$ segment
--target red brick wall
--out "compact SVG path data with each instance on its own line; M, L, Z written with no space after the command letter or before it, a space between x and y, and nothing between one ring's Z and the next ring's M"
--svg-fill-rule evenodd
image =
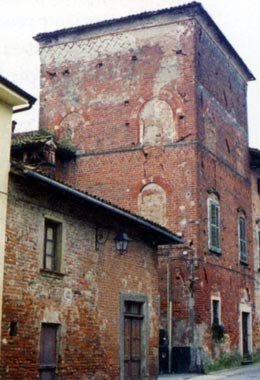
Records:
M254 342L257 349L260 350L260 293L259 289L260 279L259 266L260 268L259 246L260 242L259 243L258 232L260 229L260 196L258 190L258 183L260 176L260 172L259 168L251 171L252 189L252 197L253 203L252 201L253 206L252 211L253 242L254 256L254 267L256 280L255 293L255 318L256 322L254 328Z
M79 379L82 373L100 379L119 379L120 303L120 295L124 293L147 296L149 313L148 353L148 379L155 379L157 375L159 297L158 292L157 261L156 252L143 243L137 231L129 229L128 233L132 238L127 254L119 255L115 250L114 237L119 228L116 219L107 220L107 241L99 246L99 250L95 250L95 223L105 223L101 214L63 197L62 202L52 193L11 177L8 206L6 256L5 265L1 365L2 377L7 380L21 379L32 380L38 378L40 326L42 322L60 323L60 335L58 371L62 379L71 380ZM61 220L63 228L63 276L41 273L42 261L44 216ZM10 321L18 321L18 331L16 336L9 336Z
M252 306L254 301L251 220L250 179L248 173L246 100L246 81L233 58L210 36L210 32L193 20L182 18L173 22L154 25L143 25L141 29L128 27L119 31L100 31L95 35L75 37L71 36L55 46L48 45L42 47L42 61L41 126L55 130L59 138L69 138L79 147L80 155L75 162L57 167L57 176L80 188L108 199L138 213L138 196L146 184L154 183L162 187L166 195L166 226L176 232L181 233L187 245L198 259L194 274L198 279L194 285L194 294L191 298L189 276L185 263L179 257L183 251L172 252L171 267L174 331L174 345L204 346L206 356L214 357L221 351L238 350L239 328L238 304L243 303ZM214 255L208 251L207 210L208 189L219 192L221 212L221 256ZM225 345L214 345L211 336L210 296L217 294L221 296L222 316L229 338ZM173 131L170 139L158 120L149 120L149 112L143 109L154 100L168 103L172 110L172 115L164 122L172 125ZM246 214L249 262L247 267L241 266L238 255L238 209L243 209ZM163 265L160 270L161 288L162 323L166 324L165 271ZM150 135L143 143L142 130L148 126ZM243 297L246 288L250 296L250 300ZM154 119L161 113L157 108L154 112ZM192 339L191 328L196 331Z

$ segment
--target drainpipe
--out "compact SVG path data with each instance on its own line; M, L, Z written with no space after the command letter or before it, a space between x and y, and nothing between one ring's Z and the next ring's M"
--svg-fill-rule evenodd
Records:
M171 280L170 271L170 264L171 263L167 262L167 320L168 340L168 372L171 373L172 367L172 357L171 353L172 347L172 305L170 284L170 278Z

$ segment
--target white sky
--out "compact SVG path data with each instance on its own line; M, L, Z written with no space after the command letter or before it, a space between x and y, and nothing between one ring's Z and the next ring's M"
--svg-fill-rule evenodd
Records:
M189 3L191 1L180 0L0 0L0 74L6 77L25 90L38 98L39 90L39 67L38 44L31 38L36 34L55 30L138 13L153 10ZM258 80L249 83L248 102L249 136L250 145L260 149L260 37L260 0L201 0L202 4ZM38 104L30 111L14 116L18 123L17 131L38 129Z

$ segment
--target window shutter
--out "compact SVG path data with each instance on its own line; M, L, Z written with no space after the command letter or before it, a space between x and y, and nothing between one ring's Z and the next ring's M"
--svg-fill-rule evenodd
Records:
M220 249L220 226L219 209L219 205L216 203L210 202L209 215L209 224L210 232L209 230L210 244L210 248Z
M240 259L241 261L246 263L247 261L247 253L246 234L246 228L245 219L242 217L240 217L239 220L239 239L240 255Z

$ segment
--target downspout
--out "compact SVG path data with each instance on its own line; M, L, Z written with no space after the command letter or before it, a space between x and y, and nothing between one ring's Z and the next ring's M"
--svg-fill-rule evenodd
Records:
M168 372L171 373L172 369L172 357L171 353L172 347L172 307L171 292L170 285L171 281L170 270L170 264L171 263L167 262L167 320L168 340Z

